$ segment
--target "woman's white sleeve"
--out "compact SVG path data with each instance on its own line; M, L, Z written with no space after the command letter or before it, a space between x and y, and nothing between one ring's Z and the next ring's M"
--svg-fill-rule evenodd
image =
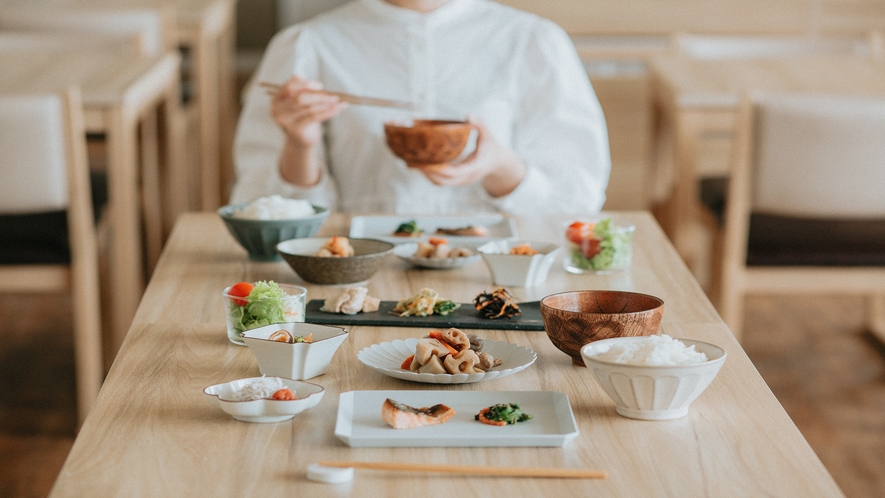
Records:
M293 74L309 78L316 79L311 68L316 66L315 58L309 50L299 50L299 43L303 44L301 28L296 25L280 32L269 43L258 69L244 90L245 100L238 122L233 148L236 180L232 190L230 202L234 204L250 202L259 197L276 194L292 198L306 199L316 205L333 208L334 200L334 188L324 166L320 183L311 187L301 187L289 183L281 177L279 170L279 159L286 137L270 115L270 95L257 82L285 83ZM325 164L323 147L317 147L318 158Z
M599 213L603 205L611 168L607 129L602 110L573 44L563 30L550 21L541 20L528 43L518 76L522 97L513 140L514 149L527 166L526 176L513 192L503 197L488 200L499 209L516 214L535 213L553 213L587 215Z

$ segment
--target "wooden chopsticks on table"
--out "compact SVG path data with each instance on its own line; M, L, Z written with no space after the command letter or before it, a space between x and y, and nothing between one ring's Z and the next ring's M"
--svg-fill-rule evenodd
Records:
M310 90L316 93L320 93L328 95L333 95L339 97L342 101L357 105L364 105L380 107L389 107L413 110L417 108L416 104L408 102L368 97L354 95L346 93L321 90ZM274 95L280 90L281 85L268 82L258 82L259 86L266 88L269 95Z
M432 472L454 474L463 474L489 476L518 477L582 478L593 479L606 479L605 471L581 469L545 468L456 465L391 462L330 461L322 461L317 463L324 467L353 468L416 472Z

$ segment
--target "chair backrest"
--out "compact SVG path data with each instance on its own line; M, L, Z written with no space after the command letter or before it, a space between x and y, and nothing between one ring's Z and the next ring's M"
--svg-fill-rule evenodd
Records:
M67 145L69 132L65 118L65 104L58 94L36 94L32 95L0 95L0 176L0 214L13 214L43 212L65 209L69 205L68 171L67 167L70 157Z
M137 34L141 39L143 55L159 55L174 47L174 12L169 8L145 8L102 6L50 5L42 4L32 5L18 4L3 7L0 11L0 30L28 30L51 31L71 33L84 33L92 35L105 34L112 36L125 37Z
M752 211L781 215L826 218L885 218L885 97L875 98L823 95L770 95L756 98L753 122L752 181Z
M792 57L818 55L844 55L869 56L871 52L869 40L858 37L773 36L745 36L682 34L677 36L674 44L678 50L693 58L706 60L713 59L770 58Z

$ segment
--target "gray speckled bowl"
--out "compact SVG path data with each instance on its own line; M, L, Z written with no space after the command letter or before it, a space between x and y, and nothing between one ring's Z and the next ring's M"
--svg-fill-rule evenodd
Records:
M233 213L245 207L247 204L222 206L217 212L225 223L232 236L247 250L250 259L258 261L278 261L282 259L278 253L276 247L281 241L314 236L328 217L329 213L327 209L321 207L313 206L315 214L308 217L284 220L262 220L239 218L234 217Z
M369 279L380 267L385 257L392 253L395 245L381 240L350 238L349 242L354 249L355 255L350 257L324 257L316 256L317 252L328 238L322 237L313 238L302 238L283 241L277 245L277 250L292 268L304 281L317 284L347 284L361 282Z

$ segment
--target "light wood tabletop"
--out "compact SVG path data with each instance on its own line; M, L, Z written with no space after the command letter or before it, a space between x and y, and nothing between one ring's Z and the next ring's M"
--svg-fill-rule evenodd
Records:
M698 158L700 143L706 135L727 136L734 132L738 106L743 96L748 93L829 93L843 95L885 95L885 64L865 57L844 55L807 55L792 57L697 59L684 54L667 54L650 57L654 113L659 127L654 131L658 157L653 188L658 199L666 199L670 210L662 223L680 253L690 261L693 257L693 246L687 230L697 219L698 195ZM727 171L727 165L721 168L724 175Z
M284 262L251 262L214 213L190 213L182 216L165 248L125 342L52 490L52 496L282 496L287 495L400 496L431 488L437 493L501 496L842 496L842 492L754 368L650 214L643 212L610 213L618 221L636 224L633 265L629 270L608 275L574 275L555 264L546 282L535 288L510 288L518 301L536 300L555 292L578 289L613 289L650 293L666 301L661 331L673 336L708 341L727 349L728 356L720 373L683 418L669 421L637 421L617 415L614 404L584 367L573 366L569 357L554 347L544 332L482 330L481 336L525 346L537 352L537 362L519 373L485 382L449 386L412 383L379 374L357 361L357 352L376 343L426 335L427 328L348 326L349 336L335 354L328 373L310 380L326 389L320 404L289 421L266 424L239 422L207 403L201 391L209 385L259 375L258 365L250 349L230 344L226 335L221 291L235 282L271 279L281 283L303 283ZM515 391L554 391L567 394L581 434L561 447L349 448L334 435L340 393L356 390ZM480 291L493 289L490 274L482 261L456 270L415 269L391 254L367 285L371 294L385 300L400 300L427 286L458 302L469 303ZM352 483L332 485L306 480L307 465L319 461L405 462L418 464L477 465L602 470L606 479L577 479L467 476L357 469ZM537 217L516 219L518 232L524 240L561 242L565 218ZM323 227L321 235L348 234L348 217L333 214ZM306 285L309 300L337 295L339 286Z

